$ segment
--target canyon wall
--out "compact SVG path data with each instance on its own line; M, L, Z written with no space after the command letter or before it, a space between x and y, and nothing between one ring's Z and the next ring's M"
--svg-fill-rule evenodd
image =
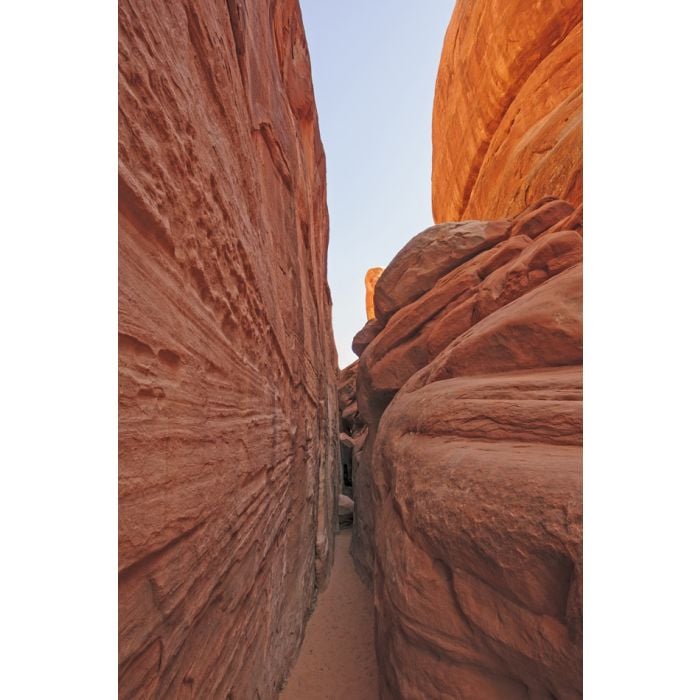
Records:
M544 195L554 195L578 205L582 202L582 0L545 0L535 3L524 0L458 0L445 38L436 85L433 118L433 214L436 222L494 218L514 215Z
M383 699L417 700L425 698L573 700L582 697L582 282L583 226L581 179L581 5L577 2L525 4L516 0L458 0L447 32L437 80L433 119L433 207L436 224L413 237L385 268L374 289L374 315L352 341L360 362L344 371L343 391L346 460L352 463L355 518L351 551L360 575L374 590L377 649Z
M376 320L368 322L372 337L360 350L359 364L345 370L341 403L345 403L355 504L352 552L362 578L374 588L377 651L384 699L452 698L566 700L582 697L582 518L581 495L582 393L582 221L580 208L548 196L511 219L439 224L419 233L397 254L378 280L375 293Z
M123 0L119 5L119 669L120 698L273 698L299 647L303 624L316 591L324 585L332 560L335 512L339 485L336 374L326 270L328 235L324 154L319 136L307 48L297 0L164 1Z

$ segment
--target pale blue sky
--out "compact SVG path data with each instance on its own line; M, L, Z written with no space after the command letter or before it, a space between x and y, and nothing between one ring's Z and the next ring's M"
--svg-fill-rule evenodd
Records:
M328 272L333 301L333 324L341 369L356 359L351 349L352 336L365 324L364 276L368 267L385 266L409 238L433 223L430 188L431 166L431 124L434 87L443 39L455 0L300 0L311 58L314 87L323 143L326 151L330 224Z

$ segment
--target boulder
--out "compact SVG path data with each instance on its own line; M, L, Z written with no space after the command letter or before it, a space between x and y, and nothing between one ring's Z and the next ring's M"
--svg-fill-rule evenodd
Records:
M352 350L359 358L364 351L374 339L382 329L384 325L374 318L369 320L361 330L357 332L352 341Z
M353 500L345 494L340 494L338 502L338 510L339 528L343 528L352 526L353 521L354 505Z
M505 698L581 698L582 640L581 366L564 366L471 376L464 364L460 376L402 390L383 416L373 463L378 489L375 535L377 546L374 574L379 664L382 671L383 697L421 698L426 697L500 699Z
M429 228L414 236L395 256L380 277L375 288L374 302L377 319L383 324L400 308L413 301L430 289L443 276L452 269L507 238L512 223L508 220L492 221L470 221L440 224Z

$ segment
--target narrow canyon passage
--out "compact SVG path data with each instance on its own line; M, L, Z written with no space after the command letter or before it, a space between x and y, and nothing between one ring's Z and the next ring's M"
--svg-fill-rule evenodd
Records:
M372 594L361 582L354 568L349 551L352 530L344 529L336 536L335 560L328 588L320 595L315 609L308 621L300 655L291 672L285 688L280 695L280 700L374 700L379 698L374 640Z
M119 221L119 699L275 700L286 677L283 700L453 700L582 699L582 394L581 1L527 6L507 0L456 0L436 78L433 126L432 226L407 223L389 256L366 246L365 322L350 342L357 359L341 369L335 345L328 263L329 235L325 153L318 121L308 48L298 0L136 1L120 4ZM389 235L379 219L370 228L377 241ZM362 310L360 274L354 303ZM335 531L352 517L352 530Z

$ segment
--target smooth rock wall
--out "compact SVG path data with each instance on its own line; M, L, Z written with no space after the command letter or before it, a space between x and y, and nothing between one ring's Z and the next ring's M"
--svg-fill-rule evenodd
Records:
M457 0L444 43L437 79L433 115L433 157L432 190L434 221L440 222L512 216L545 195L554 195L577 205L582 203L582 2L578 0Z

